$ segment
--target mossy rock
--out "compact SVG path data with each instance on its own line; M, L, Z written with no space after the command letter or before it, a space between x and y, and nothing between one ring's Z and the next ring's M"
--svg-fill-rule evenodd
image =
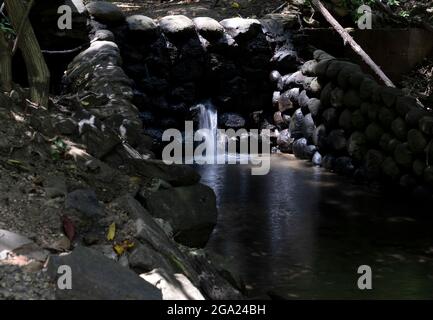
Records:
M358 109L361 106L362 102L362 101L357 91L353 89L349 89L351 90L346 91L343 98L343 103L344 105L352 110Z
M400 168L399 168L397 164L392 157L387 157L383 162L381 166L383 174L388 177L392 180L394 181L398 180L401 174Z
M373 122L369 125L367 127L365 131L365 135L366 135L368 141L375 144L378 143L379 143L381 137L384 132L384 131L378 124Z
M397 116L397 115L392 109L386 108L380 108L377 116L380 123L385 129L389 129L390 128L392 123Z
M366 127L367 123L367 121L360 109L356 110L352 113L352 120L351 118L353 128L360 130L362 130Z
M412 166L412 171L415 175L419 177L423 176L424 171L426 167L425 161L419 160L421 159L415 159Z
M397 138L402 141L406 139L407 135L407 126L405 120L401 119L403 118L398 117L391 123L391 127L392 131Z
M347 145L347 151L350 156L355 160L358 161L362 161L366 152L367 152L367 140L364 134L365 133L359 132L361 131L357 131L353 133L352 134L349 139Z
M402 143L398 145L397 146L394 151L394 158L397 164L402 166L406 168L411 168L413 163L413 154L409 147L407 143Z
M428 142L424 134L420 131L416 129L411 129L410 131L409 129L407 136L408 144L412 152L416 153L415 154L424 152L425 147L426 147Z

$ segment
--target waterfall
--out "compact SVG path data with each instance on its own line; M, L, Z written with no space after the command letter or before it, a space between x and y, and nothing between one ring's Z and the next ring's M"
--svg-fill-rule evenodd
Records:
M202 132L205 138L206 154L206 158L210 159L215 158L219 155L218 144L219 140L218 133L218 113L216 109L211 102L206 102L196 106L199 111L199 128Z

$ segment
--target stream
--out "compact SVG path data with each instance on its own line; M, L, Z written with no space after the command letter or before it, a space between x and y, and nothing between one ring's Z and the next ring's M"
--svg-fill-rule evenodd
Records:
M269 294L288 299L335 299L339 298L360 299L398 299L433 298L433 220L412 218L418 207L399 198L374 193L361 186L353 184L350 180L310 165L289 155L275 154L271 156L271 171L265 176L252 176L249 165L207 165L197 166L203 183L211 187L216 193L219 214L218 223L207 246L210 251L226 258L229 266L243 278L250 298L267 298ZM360 265L370 265L373 275L373 290L360 290L357 285L360 276L357 272Z

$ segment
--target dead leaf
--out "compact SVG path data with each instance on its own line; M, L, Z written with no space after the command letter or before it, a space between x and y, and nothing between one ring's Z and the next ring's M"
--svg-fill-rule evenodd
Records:
M116 230L116 226L114 222L109 226L109 227L107 235L107 240L110 241L114 240Z
M134 247L134 242L133 242L129 240L124 240L123 242L115 244L113 247L113 248L117 255L121 255L126 251Z
M64 215L62 217L63 230L65 234L71 242L72 242L75 236L75 227L74 223L68 216Z

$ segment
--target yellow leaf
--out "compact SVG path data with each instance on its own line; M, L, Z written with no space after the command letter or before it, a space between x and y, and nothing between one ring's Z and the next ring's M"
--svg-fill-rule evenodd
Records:
M117 255L119 255L119 256L123 254L125 250L123 246L118 244L115 244L113 248Z
M116 230L116 226L114 222L109 226L107 237L108 242L109 241L112 241L114 239Z
M239 3L237 2L233 2L232 4L232 8L237 9L239 9L241 7Z
M81 104L84 106L88 106L90 103L86 101L81 101Z

